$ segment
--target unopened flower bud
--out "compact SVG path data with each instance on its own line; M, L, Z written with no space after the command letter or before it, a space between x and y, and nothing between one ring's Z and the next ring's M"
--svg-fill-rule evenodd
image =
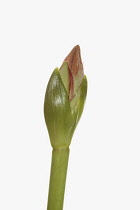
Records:
M53 148L67 148L70 144L74 131L82 113L87 92L87 81L83 71L83 65L81 59L80 48L77 44L72 50L65 59L60 69L55 69L49 81L46 92L44 106L44 111L45 119L47 126L50 138L51 144Z

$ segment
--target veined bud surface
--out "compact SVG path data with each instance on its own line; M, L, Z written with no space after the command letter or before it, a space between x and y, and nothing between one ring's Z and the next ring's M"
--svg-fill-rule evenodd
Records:
M56 68L53 72L47 86L45 97L44 106L44 113L45 119L49 134L52 147L56 149L61 148L65 148L69 147L74 131L77 125L83 111L85 101L87 92L87 80L84 74L82 60L81 61L80 49L79 45L76 45L64 60L60 69Z

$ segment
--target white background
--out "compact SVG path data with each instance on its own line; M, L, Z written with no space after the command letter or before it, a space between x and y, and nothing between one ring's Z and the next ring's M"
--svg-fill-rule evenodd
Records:
M83 115L74 135L71 147L64 206L64 210L140 210L140 8L139 1L133 0L112 0L78 1L74 0L68 1L26 0L22 1L14 0L1 0L0 5L0 210L46 210L51 158L51 148L43 114L43 105L46 86L53 69L60 66L63 60L72 48L78 43L81 47L81 51L85 73L88 78L88 95Z

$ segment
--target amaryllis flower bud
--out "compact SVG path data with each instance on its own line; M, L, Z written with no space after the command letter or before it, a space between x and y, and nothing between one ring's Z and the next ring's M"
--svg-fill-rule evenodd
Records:
M65 59L60 69L56 68L52 74L47 87L45 98L44 107L44 111L45 119L47 126L51 142L53 148L65 148L69 146L71 141L72 136L82 113L86 97L87 89L87 81L83 71L83 66L80 53L80 48L77 44L72 50Z

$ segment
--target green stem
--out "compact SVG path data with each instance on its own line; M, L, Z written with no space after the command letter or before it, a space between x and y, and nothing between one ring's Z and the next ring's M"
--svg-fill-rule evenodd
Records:
M68 162L69 154L69 150L68 148L66 149L53 149L52 154L51 172L50 177L50 182L48 200L48 205L47 210L62 210L63 208L63 204L65 188L66 178Z

